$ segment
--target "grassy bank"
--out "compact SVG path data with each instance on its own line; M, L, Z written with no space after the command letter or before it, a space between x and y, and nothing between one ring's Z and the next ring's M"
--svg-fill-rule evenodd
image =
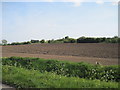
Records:
M31 70L19 67L4 65L3 66L3 79L4 83L7 83L14 86L14 87L25 88L31 87L38 88L118 88L118 83L116 82L108 82L97 80L89 80L83 79L76 77L67 77L55 74L56 73L49 72L45 72L41 73L37 70Z
M120 77L119 68L117 65L113 66L107 66L93 65L86 63L81 62L79 63L69 62L53 60L46 60L38 58L29 58L15 57L12 57L8 58L2 58L2 63L3 65L7 65L12 66L25 68L29 70L32 69L36 70L42 73L47 71L48 72L52 72L57 74L58 75L62 75L68 77L76 77L88 79L92 80L97 79L103 81L111 81L118 82Z

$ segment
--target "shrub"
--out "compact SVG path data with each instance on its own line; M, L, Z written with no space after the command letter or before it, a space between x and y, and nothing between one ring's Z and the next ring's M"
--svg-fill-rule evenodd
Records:
M41 43L45 43L45 40L43 39L39 42Z
M39 40L31 40L31 43L39 43Z
M2 80L3 78L3 82L13 86L17 88L31 88L29 89L34 88L118 88L118 83L116 82L108 82L97 80L89 80L83 79L76 77L67 77L55 74L56 73L48 72L40 73L39 71L35 70L30 70L23 68L13 66L3 65L3 73L2 73L3 75Z
M92 79L96 79L108 81L117 81L118 83L120 76L120 74L118 70L119 70L118 66L107 66L93 65L86 63L82 62L78 63L62 61L52 60L47 60L36 58L29 58L15 57L11 57L9 58L2 58L2 63L3 65L7 65L19 67L23 67L27 69L31 69L38 70L41 72L45 72L45 71L49 72L53 72L59 75L62 75L70 77L73 76L83 78Z

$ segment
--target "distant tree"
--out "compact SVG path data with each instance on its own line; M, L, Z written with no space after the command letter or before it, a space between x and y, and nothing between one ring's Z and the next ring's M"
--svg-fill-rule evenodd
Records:
M114 36L113 38L120 38L118 36Z
M65 39L63 37L62 39L58 39L53 42L57 43L63 43Z
M56 40L52 39L53 40L48 40L48 43L56 43Z
M77 43L84 43L86 38L83 36L77 39Z
M76 43L76 39L70 38L69 41L70 39L70 43Z
M51 40L48 40L48 43L51 43Z
M101 38L96 38L96 42L98 43L101 42Z
M118 38L118 43L120 43L120 38Z
M3 39L2 42L3 45L7 45L7 40Z
M26 42L22 42L23 46L25 44L30 44L32 43L28 41Z
M65 39L68 39L69 37L70 36L66 36Z
M100 42L105 42L106 38L107 37L103 37L103 39L102 37Z
M65 39L64 42L65 43L76 43L76 40L72 38L67 38L69 39Z
M119 41L117 40L119 40L118 36L113 36L115 37L111 38L111 43L118 43Z
M105 39L103 38L99 38L87 37L83 37L85 36L81 37L77 39L77 43L97 43L105 41Z
M31 43L39 43L39 40L31 40Z
M41 43L45 43L45 40L43 39L39 42Z
M105 42L108 43L112 42L111 41L111 38L106 38Z

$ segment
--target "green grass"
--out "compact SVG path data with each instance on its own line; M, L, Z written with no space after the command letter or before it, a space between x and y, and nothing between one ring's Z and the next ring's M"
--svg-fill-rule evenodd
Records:
M97 80L88 80L77 77L67 77L50 72L45 72L41 73L37 70L32 70L31 68L31 70L19 67L4 65L3 66L3 79L4 83L7 83L14 86L15 87L24 88L28 88L32 87L37 88L118 88L118 83L116 82L108 82Z
M90 79L90 80L93 79L93 80L96 79L103 81L112 81L119 82L120 74L120 70L118 66L117 65L111 66L107 66L93 65L86 63L82 62L78 63L72 62L63 61L53 60L48 60L37 58L29 58L15 57L11 57L9 58L2 58L2 63L3 65L7 65L12 66L25 68L30 70L31 69L37 70L38 71L42 73L46 71L49 72L51 72L56 73L56 74L65 76L70 77L76 77Z

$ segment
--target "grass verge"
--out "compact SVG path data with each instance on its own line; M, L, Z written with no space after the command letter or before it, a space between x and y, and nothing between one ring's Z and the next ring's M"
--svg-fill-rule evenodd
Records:
M108 82L97 80L89 80L83 79L76 77L67 77L55 74L55 73L48 72L40 73L39 71L35 70L30 70L23 68L13 66L3 65L3 80L4 82L14 86L14 87L21 88L118 88L118 83L116 82Z
M91 80L98 79L102 81L112 81L119 82L120 74L120 70L118 66L117 65L113 66L106 66L96 65L92 65L87 63L81 62L80 63L70 62L54 60L46 60L38 58L29 58L15 57L11 57L9 58L2 58L2 63L3 65L7 65L12 66L25 68L30 70L31 69L37 70L38 71L42 73L46 71L49 72L51 72L56 73L56 74L65 76L70 77L76 77L89 79Z

